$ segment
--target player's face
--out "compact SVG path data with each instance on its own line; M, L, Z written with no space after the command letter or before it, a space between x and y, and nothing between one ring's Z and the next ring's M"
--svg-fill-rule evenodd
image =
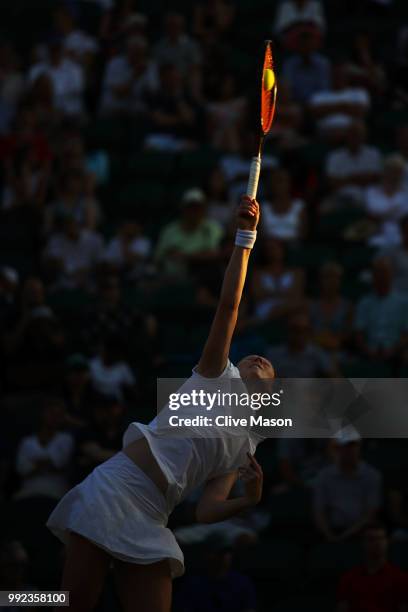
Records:
M274 369L270 361L263 357L256 355L251 355L242 359L238 364L238 368L243 379L273 379L275 375Z

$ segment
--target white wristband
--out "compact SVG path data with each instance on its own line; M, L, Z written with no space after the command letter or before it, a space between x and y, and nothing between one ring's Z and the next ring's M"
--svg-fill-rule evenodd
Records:
M257 231L237 229L235 240L235 245L245 248L252 249L255 243L257 235Z

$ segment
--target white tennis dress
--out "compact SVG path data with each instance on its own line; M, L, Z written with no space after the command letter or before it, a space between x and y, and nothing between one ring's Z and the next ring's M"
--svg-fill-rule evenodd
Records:
M135 440L145 437L156 460L168 480L168 488L165 496L137 465L122 452L100 465L82 482L69 491L61 500L47 521L47 527L66 544L69 531L73 531L82 535L120 560L140 564L149 564L165 559L169 560L173 578L182 575L184 571L184 561L183 554L173 534L166 526L169 514L190 492L214 477L234 471L248 462L247 452L254 453L257 445L261 438L251 431L231 432L226 429L222 435L213 436L203 428L192 430L192 437L174 437L166 426L165 419L156 417L150 424L131 423L125 433L123 440L123 449ZM193 370L192 376L179 389L180 393L203 387L217 391L221 383L224 392L234 380L240 379L239 370L229 362L219 378L206 379Z

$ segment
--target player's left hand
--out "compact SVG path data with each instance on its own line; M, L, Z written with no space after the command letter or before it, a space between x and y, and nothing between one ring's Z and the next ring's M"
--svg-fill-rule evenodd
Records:
M239 478L243 481L245 488L245 498L250 506L258 504L262 497L263 483L263 474L261 466L259 465L254 456L249 453L247 453L249 460L249 464L246 466L239 469Z
M237 228L245 230L256 230L259 221L260 215L260 208L258 203L256 200L252 200L247 196L243 196L240 201L237 213Z

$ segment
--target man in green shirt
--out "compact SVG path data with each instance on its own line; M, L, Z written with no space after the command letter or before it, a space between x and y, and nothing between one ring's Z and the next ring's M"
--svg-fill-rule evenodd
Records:
M179 218L164 227L159 237L155 255L155 259L161 271L167 275L178 277L186 277L194 264L200 264L213 259L217 256L220 242L222 237L223 231L220 225L206 216L206 203L204 193L198 189L189 189L183 196L181 204L181 212Z

